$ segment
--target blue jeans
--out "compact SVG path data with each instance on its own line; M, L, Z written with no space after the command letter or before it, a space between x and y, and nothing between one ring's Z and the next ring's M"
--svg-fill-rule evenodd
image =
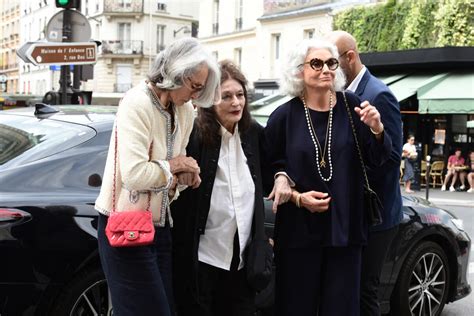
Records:
M174 315L171 266L172 245L170 228L168 224L164 227L155 227L155 234L154 243L148 246L111 248L105 233L105 228L109 217L99 214L98 233L99 252L102 265L108 284L111 296L114 316L143 316L152 315L169 316Z

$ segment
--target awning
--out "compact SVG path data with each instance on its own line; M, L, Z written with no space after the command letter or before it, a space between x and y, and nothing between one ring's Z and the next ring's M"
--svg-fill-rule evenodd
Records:
M389 85L407 76L407 74L395 74L397 75L385 76L378 76L377 78L387 85Z
M418 90L419 110L419 114L474 114L474 73L451 73L444 77L433 85L423 87Z
M448 74L446 72L445 73L435 75L431 74L416 74L407 76L389 85L390 90L391 90L399 102L400 102L416 94L418 90L422 87L431 87Z

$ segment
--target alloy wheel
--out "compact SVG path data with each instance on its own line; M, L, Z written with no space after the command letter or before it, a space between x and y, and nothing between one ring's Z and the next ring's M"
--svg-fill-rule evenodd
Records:
M106 280L99 280L91 285L83 291L76 301L70 313L70 316L112 316L113 314L110 292L109 291Z
M412 315L421 316L429 316L436 315L442 303L441 303L446 290L447 276L445 264L438 254L430 252L424 254L418 261L414 267L410 277L408 293L410 311Z

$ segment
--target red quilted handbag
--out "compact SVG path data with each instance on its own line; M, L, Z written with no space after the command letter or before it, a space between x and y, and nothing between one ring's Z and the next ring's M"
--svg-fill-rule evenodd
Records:
M149 211L150 205L150 192L148 192L148 202L146 210L138 210L115 212L116 180L117 148L117 126L115 129L115 147L114 166L113 201L112 211L108 219L105 232L111 246L114 247L132 247L148 245L154 242L155 229L153 223L152 212ZM149 151L149 156L151 161L152 142Z
M153 243L155 230L152 219L152 213L149 211L144 211L140 210L138 211L134 211L112 212L109 217L105 232L111 246L114 247L130 247L148 245Z

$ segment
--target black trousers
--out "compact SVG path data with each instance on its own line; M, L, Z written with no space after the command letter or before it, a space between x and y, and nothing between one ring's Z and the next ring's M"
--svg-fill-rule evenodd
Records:
M180 308L179 316L244 316L253 316L256 310L255 303L255 292L249 285L246 278L246 267L238 271L240 248L239 250L238 235L234 239L233 256L231 264L230 271L221 269L199 261L198 272L198 302L189 304L182 309Z
M169 316L174 315L172 284L171 257L172 242L169 223L164 227L155 227L155 234L154 243L148 246L115 248L111 247L105 234L105 228L108 220L107 216L99 215L98 230L98 236L99 252L102 265L110 290L114 316Z
M276 273L275 302L275 315L280 316L359 316L359 296L360 282L361 246L351 246L349 247L323 247L307 249L280 249L275 253Z
M384 231L370 232L367 246L363 249L362 258L361 287L360 316L381 316L380 305L378 298L378 290L380 282L380 277L384 261L393 239L398 231L398 225L392 228Z

